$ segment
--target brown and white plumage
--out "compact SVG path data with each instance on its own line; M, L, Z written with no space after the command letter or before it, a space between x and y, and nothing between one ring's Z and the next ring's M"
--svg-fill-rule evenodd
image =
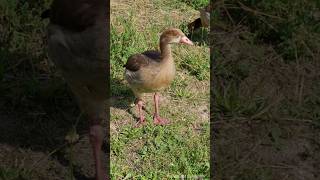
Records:
M136 96L140 98L143 92L144 93L159 91L167 87L173 79L175 74L175 67L170 52L170 56L166 60L161 59L161 54L157 51L146 51L141 54L137 54L130 57L126 65L126 72L125 76Z
M125 66L125 78L129 84L135 95L138 100L137 102L140 116L139 125L144 123L144 118L142 114L142 97L143 93L148 93L155 92L154 100L155 102L154 124L166 124L168 121L162 118L160 118L158 110L158 104L159 96L157 92L162 90L168 87L173 80L175 76L175 66L172 55L171 50L171 44L175 43L179 43L192 45L193 44L185 35L181 30L173 28L169 29L164 31L160 38L160 51L147 51L140 54L136 54L129 57L127 62Z
M200 28L200 27L209 28L210 24L210 14L213 8L212 9L212 4L207 5L206 7L202 8L199 10L200 14L200 18L198 18L188 25L188 28L190 32L194 31Z
M209 4L209 5L199 10L200 14L201 23L203 27L209 27L210 25L210 13L212 9L211 6L211 4Z
M54 0L50 10L46 12L44 16L50 16L50 23L48 26L48 46L49 56L63 76L74 93L75 94L82 112L87 115L90 125L89 133L90 139L93 149L94 157L96 165L96 180L106 180L106 169L104 169L101 159L101 147L103 142L104 132L101 123L106 120L106 107L108 78L107 61L108 60L106 47L107 39L106 5L104 0Z

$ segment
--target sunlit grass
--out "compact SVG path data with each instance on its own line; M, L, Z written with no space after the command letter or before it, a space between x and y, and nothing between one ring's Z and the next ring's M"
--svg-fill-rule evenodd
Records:
M209 178L209 117L207 119L200 117L202 113L207 114L198 106L204 106L204 110L209 108L209 52L208 45L204 44L192 47L175 45L173 47L174 58L177 70L177 75L171 86L166 91L161 92L161 96L165 98L165 102L161 103L161 115L166 117L171 120L172 124L168 126L154 126L152 122L152 117L153 105L152 98L145 97L147 111L152 114L147 113L146 118L148 122L147 126L140 128L134 128L136 109L130 107L134 97L126 83L123 76L124 70L123 66L130 55L148 50L158 49L159 38L160 32L169 27L175 27L180 28L183 23L187 23L187 20L179 21L170 18L172 11L180 11L179 7L188 8L185 3L177 2L173 3L169 1L155 1L154 4L150 2L146 2L144 11L148 12L158 11L164 14L153 14L153 16L140 18L139 13L141 12L132 9L128 10L130 15L120 15L113 17L114 21L111 22L111 75L113 79L111 83L112 95L116 98L115 105L111 110L111 126L117 129L111 132L111 171L113 179L125 178L129 179L133 178L144 179L162 179L178 177L185 175L191 177L201 176ZM111 6L111 12L117 14L116 9L113 11ZM158 8L159 3L162 4L163 8ZM194 126L199 126L199 130L195 130ZM141 26L141 22L148 22ZM189 11L194 11L190 6ZM119 9L120 5L114 7ZM186 19L186 17L180 17L179 18Z

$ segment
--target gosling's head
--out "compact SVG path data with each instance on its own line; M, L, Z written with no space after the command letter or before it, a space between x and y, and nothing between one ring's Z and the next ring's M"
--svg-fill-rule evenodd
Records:
M179 29L174 28L170 28L162 32L161 37L160 35L160 40L161 42L170 44L175 43L185 44L189 45L193 45L193 42L187 38L185 34Z

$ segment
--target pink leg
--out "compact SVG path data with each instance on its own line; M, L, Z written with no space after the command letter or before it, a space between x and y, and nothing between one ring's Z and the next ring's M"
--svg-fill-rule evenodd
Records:
M139 113L139 120L135 126L135 127L139 127L146 124L145 117L143 115L142 111L143 105L143 101L140 99L137 100L137 105Z
M159 125L164 125L169 124L169 120L165 119L160 117L159 112L159 97L158 93L155 93L154 95L155 111L153 118L154 122L154 124Z
M103 133L103 129L101 125L94 125L90 126L90 133L89 131L90 140L91 146L92 144L94 158L95 162L96 174L96 180L107 180L106 169L103 168L103 166L101 158L102 157L101 150L101 146L102 148L104 134Z

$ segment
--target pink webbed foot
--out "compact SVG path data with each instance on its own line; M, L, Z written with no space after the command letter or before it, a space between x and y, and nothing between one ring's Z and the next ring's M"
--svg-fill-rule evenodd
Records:
M135 126L133 126L137 128L142 126L145 125L146 125L146 121L142 111L144 104L142 100L141 99L137 99L137 102L136 102L138 109L139 115L139 119Z
M153 120L155 125L166 125L170 124L170 121L168 119L162 118L159 116L154 115Z
M146 125L146 121L143 115L142 117L140 117L138 121L135 125L134 127L137 128L141 127L145 125Z

